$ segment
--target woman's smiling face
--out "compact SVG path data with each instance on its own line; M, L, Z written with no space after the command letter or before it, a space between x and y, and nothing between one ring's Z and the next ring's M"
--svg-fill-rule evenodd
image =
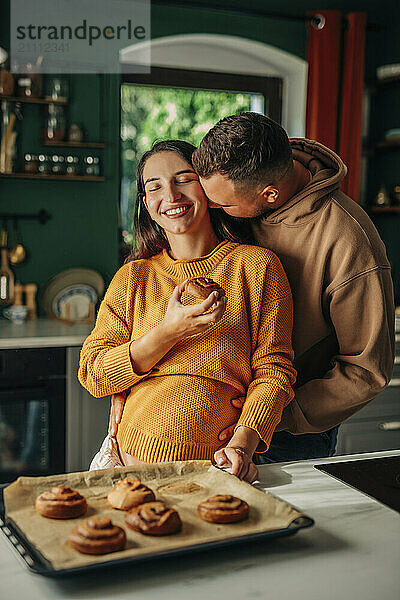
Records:
M200 183L197 175L190 164L176 152L170 151L163 151L149 157L145 164L143 171L143 179L145 194L144 201L151 218L159 224L168 234L180 234L192 232L205 223L210 223L206 197Z

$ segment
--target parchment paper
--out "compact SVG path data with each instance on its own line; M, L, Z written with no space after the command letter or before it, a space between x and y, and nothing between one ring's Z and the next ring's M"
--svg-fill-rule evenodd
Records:
M49 562L54 569L64 569L133 556L140 556L217 540L223 540L253 533L285 528L295 519L303 515L292 507L268 493L263 492L231 475L212 467L210 461L184 461L80 472L44 477L21 477L4 490L4 497L7 520L14 522L27 539ZM106 499L108 493L115 483L129 475L136 476L153 490L157 500L161 500L178 511L183 523L182 531L176 534L160 537L147 536L133 531L126 526L124 520L125 512L110 508ZM126 550L97 556L84 555L71 548L67 541L70 531L82 520L98 513L111 518L114 523L124 528L127 535ZM65 485L77 490L87 499L88 513L76 519L58 520L43 517L35 511L34 505L37 495L57 485ZM249 518L238 523L220 525L204 522L197 516L197 504L217 493L234 495L248 502L250 509Z

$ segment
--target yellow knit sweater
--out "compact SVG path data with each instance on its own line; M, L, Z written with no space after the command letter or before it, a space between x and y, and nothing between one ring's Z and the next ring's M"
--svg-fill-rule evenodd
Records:
M94 329L84 343L80 357L79 380L94 397L101 397L130 388L116 439L123 450L141 460L151 462L212 458L215 451L223 445L217 438L221 430L234 423L254 429L268 447L283 409L294 397L292 386L295 380L291 342L292 324L292 298L288 282L278 258L268 249L224 241L208 255L194 260L173 260L166 250L151 259L135 260L124 265L115 275L101 304ZM227 308L221 320L206 331L178 342L149 373L137 375L133 370L129 350L130 342L144 335L161 322L174 287L187 277L208 276L225 289L228 299ZM246 400L241 411L232 406L231 400L244 396ZM200 301L184 292L181 300L182 304L193 304Z

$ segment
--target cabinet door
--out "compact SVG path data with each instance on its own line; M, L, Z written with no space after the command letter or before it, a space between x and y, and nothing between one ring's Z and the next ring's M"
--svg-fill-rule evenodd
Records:
M378 451L391 450L400 448L400 417L398 415L378 420L364 421L357 423L344 423L339 429L337 448L336 455L351 454Z
M67 419L66 462L67 472L88 470L91 460L99 449L108 429L110 398L94 398L80 385L77 376L81 347L69 347L67 351Z

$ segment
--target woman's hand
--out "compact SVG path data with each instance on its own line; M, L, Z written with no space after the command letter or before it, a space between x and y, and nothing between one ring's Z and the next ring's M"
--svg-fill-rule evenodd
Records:
M218 466L230 468L232 475L236 476L240 479L251 483L257 479L258 475L258 471L256 465L252 462L252 458L244 448L238 448L230 446L219 450L214 455L214 459Z
M258 476L258 472L257 468L252 461L252 457L260 439L256 431L243 426L239 426L227 446L217 451L214 455L214 459L218 466L230 468L232 474L245 481L252 483Z
M205 300L198 304L185 306L180 301L186 282L185 280L180 285L176 286L169 301L166 313L163 320L160 325L177 341L181 340L204 331L212 325L220 320L225 312L227 300L225 296L218 300L218 292L212 292Z
M108 432L111 437L116 437L118 425L121 421L123 411L125 402L126 401L127 391L124 391L118 394L113 394L111 397L111 405L109 421L109 425Z

